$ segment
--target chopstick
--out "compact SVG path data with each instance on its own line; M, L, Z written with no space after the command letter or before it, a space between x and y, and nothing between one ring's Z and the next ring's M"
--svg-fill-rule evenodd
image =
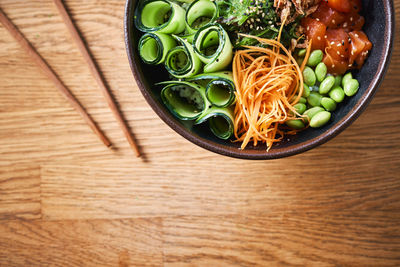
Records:
M71 19L64 5L62 0L53 0L60 13L66 25L78 47L89 67L93 76L97 82L109 107L113 113L131 147L135 152L137 157L140 157L140 152L138 147L130 131L119 110L111 94L110 90L107 86L104 79L100 73L99 69L89 51L77 29Z
M59 90L59 91L66 99L71 105L81 116L89 126L92 130L101 140L107 147L111 147L111 143L108 139L103 133L93 120L88 114L78 100L74 96L68 88L66 87L47 63L38 53L29 42L11 21L7 17L4 13L0 7L0 20L3 25L16 40L21 46L25 51L40 68L49 79L52 80L55 85Z

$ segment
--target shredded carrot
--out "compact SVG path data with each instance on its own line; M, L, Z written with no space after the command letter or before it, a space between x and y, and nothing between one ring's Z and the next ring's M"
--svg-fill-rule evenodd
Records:
M234 134L237 142L242 142L241 147L243 150L251 141L255 147L259 142L266 143L268 151L274 143L280 141L283 137L285 132L279 126L288 120L295 119L298 114L293 106L299 101L303 91L303 81L302 70L297 63L291 54L280 42L280 33L277 40L266 39L242 34L242 36L256 39L266 47L248 46L244 46L245 49L236 51L232 64L233 70L234 81L236 89L236 98L234 128ZM308 46L307 52L304 61L308 60L311 46Z

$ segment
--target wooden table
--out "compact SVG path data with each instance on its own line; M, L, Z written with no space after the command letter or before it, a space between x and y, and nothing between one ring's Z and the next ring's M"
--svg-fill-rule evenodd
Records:
M0 6L33 44L83 104L115 145L115 151L105 148L82 120L25 54L4 28L0 30L0 266L140 266L144 265L261 266L400 266L400 66L399 29L389 71L375 98L359 119L335 139L304 154L274 161L248 161L229 158L211 153L188 142L163 123L150 108L136 86L127 61L123 39L124 0L70 0L66 3L98 62L145 156L142 160L135 158L106 103L51 0L0 0ZM395 0L396 16L400 17L400 0Z

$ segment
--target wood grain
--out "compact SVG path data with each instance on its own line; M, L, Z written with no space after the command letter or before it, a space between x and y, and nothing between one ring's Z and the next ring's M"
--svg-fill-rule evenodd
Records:
M115 146L115 151L105 148L31 61L4 28L0 28L0 266L144 266L304 266L400 266L400 94L400 53L398 28L390 67L385 79L370 105L355 123L328 143L300 155L272 161L250 161L227 158L211 153L188 142L164 124L151 109L140 94L130 71L123 40L124 0L65 0L71 15L87 43L129 126L134 132L145 158L135 158L123 134L98 89L96 83L51 0L0 0L0 6L71 90ZM400 0L395 0L396 19L400 18Z

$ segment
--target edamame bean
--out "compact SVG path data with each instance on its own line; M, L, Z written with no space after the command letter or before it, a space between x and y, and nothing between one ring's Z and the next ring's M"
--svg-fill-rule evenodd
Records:
M310 105L314 107L316 106L320 106L321 98L322 100L322 95L318 94L320 93L315 92L311 92L308 98L307 97L307 101L309 104Z
M307 103L307 99L303 97L300 97L299 101L297 102L299 103L306 104Z
M308 98L307 97L309 96L310 92L310 88L305 84L303 84L303 90L302 97Z
M302 65L302 64L304 60L305 59L301 57L297 57L296 60L296 61L299 66Z
M344 85L344 93L348 96L352 96L356 94L359 88L359 82L355 79L349 79Z
M339 103L343 101L345 96L345 94L343 90L340 86L337 86L332 89L331 90L329 93L330 98L332 98L335 102Z
M343 76L339 75L335 77L335 82L334 87L341 86L342 81L342 77Z
M327 111L321 111L314 115L310 122L310 126L313 128L318 128L323 126L329 121L331 117L331 113Z
M321 62L316 66L315 71L316 77L319 82L321 82L325 79L327 72L327 66L322 62Z
M322 107L318 106L314 107L313 107L305 111L305 112L302 114L306 116L305 119L307 123L318 113L322 111L324 111L324 109Z
M300 119L292 119L294 120L290 120L286 121L286 125L293 129L301 129L305 127L304 122Z
M315 67L317 64L321 62L323 58L323 54L322 50L315 50L312 52L311 53L307 62L307 65L311 67Z
M352 79L353 77L352 78L352 73L350 72L346 74L345 74L342 79L342 82L341 82L343 89L344 87L344 85L347 81Z
M322 94L326 94L330 91L333 86L335 82L335 78L332 76L327 76L321 83L319 89L319 93Z
M302 114L305 112L306 108L307 108L305 104L301 103L299 103L293 106L297 112L297 113Z
M300 57L304 57L306 53L306 49L301 49L300 51L299 49L298 56Z
M336 108L336 102L332 99L328 97L324 97L321 99L321 103L322 107L323 107L328 111L334 111Z
M309 67L307 65L303 71L303 75L304 81L308 86L314 86L316 82L316 77L314 71Z

